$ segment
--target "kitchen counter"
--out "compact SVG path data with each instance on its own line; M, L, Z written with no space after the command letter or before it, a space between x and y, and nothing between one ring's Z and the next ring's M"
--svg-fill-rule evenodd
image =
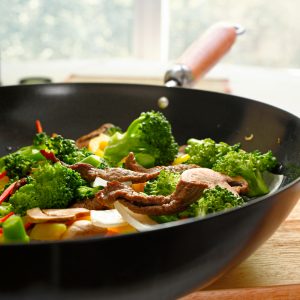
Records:
M243 295L243 300L252 299L300 299L300 205L299 201L293 210L271 238L246 260L208 287L203 291L199 290L184 297L183 300L213 299L208 297L216 292L219 294L213 294L215 298L219 300L232 299L241 299L239 298L234 298L233 293L228 299L225 290L230 293L236 291L239 296ZM278 292L275 287L280 287L280 294L278 297Z

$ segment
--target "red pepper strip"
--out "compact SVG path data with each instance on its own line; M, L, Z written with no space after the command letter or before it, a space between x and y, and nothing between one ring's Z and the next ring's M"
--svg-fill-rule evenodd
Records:
M11 195L14 190L15 184L16 186L17 181L13 183L6 189L4 191L1 195L0 198L0 204L4 201L5 201L8 196Z
M4 233L3 232L3 230L0 226L0 234Z
M25 230L27 230L34 224L32 223L28 222L24 224L24 226Z
M0 223L1 223L5 222L8 218L14 214L14 212L11 212L9 213L3 217L1 218L0 219Z
M54 163L59 161L53 152L48 152L45 150L40 150L40 152L46 159L51 161L54 162Z
M43 131L42 126L40 120L36 120L35 123L37 133L42 133Z
M0 174L0 179L1 179L7 175L7 171L6 170L1 173Z

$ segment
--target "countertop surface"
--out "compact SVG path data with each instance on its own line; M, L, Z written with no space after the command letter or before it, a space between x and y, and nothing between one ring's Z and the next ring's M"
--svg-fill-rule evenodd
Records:
M243 297L243 300L252 299L300 299L300 200L288 217L281 225L271 238L265 243L253 254L238 266L230 271L217 281L208 287L203 291L198 290L185 297L184 300L201 299L212 299L207 292L210 292L214 294L215 299L235 299L232 295L228 298L221 291L237 290L241 297L243 291L247 291ZM280 288L281 292L280 297L276 296L272 297L274 289L274 287L285 286ZM261 292L263 296L257 296L257 291ZM253 290L256 294L256 297L253 297ZM266 298L264 292L269 296ZM219 293L216 298L216 292ZM251 292L249 297L246 296Z

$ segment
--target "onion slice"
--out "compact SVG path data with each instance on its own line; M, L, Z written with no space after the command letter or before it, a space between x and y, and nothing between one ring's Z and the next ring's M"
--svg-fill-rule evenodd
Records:
M99 227L104 228L112 228L116 227L125 226L127 225L127 223L116 209L111 209L109 210L101 210L97 211L95 210L91 210L90 215L92 224Z
M117 210L123 218L126 221L133 227L137 230L140 231L144 231L153 230L154 228L157 223L149 217L146 215L135 213L133 212L123 205L118 201L117 200L114 204L114 205Z
M107 186L107 181L99 177L96 177L96 178L92 184L92 187L96 187L100 186L105 187Z

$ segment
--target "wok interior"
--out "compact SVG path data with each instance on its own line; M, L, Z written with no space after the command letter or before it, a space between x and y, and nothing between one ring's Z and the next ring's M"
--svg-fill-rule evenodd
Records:
M172 299L200 283L203 284L220 274L230 265L236 264L255 250L278 226L296 202L300 188L289 191L285 190L280 193L230 214L220 214L216 223L214 218L208 218L200 222L189 222L184 225L136 235L129 235L111 239L96 239L65 243L37 244L32 247L2 247L2 255L15 257L14 263L20 267L16 275L13 267L7 268L2 290L16 291L16 282L19 289L32 287L34 292L39 283L45 285L49 291L54 287L61 293L65 289L87 288L98 295L102 295L99 291L110 294L128 295L126 299L156 299L164 295ZM188 138L210 138L231 144L241 142L244 149L265 151L272 150L280 162L287 167L283 171L289 176L285 184L298 177L300 154L300 123L297 117L276 108L257 102L232 96L188 89L135 85L102 84L48 85L8 87L0 88L1 109L0 136L0 156L8 153L7 147L17 148L31 143L35 130L34 121L40 119L45 131L49 133L55 132L74 139L94 129L107 122L113 123L125 129L142 111L157 110L157 99L165 95L169 100L170 104L163 112L172 124L174 134L179 144L184 144ZM83 253L92 258L92 264L84 264ZM111 260L103 258L114 257L113 265L118 267L116 273ZM244 139L252 134L253 138L249 142ZM82 299L78 295L74 295L74 299ZM98 271L105 270L105 276ZM37 296L29 299L41 299ZM200 238L195 238L195 231ZM27 276L30 268L31 275Z
M286 184L297 178L300 173L300 121L296 116L271 106L261 103L233 96L189 89L137 85L115 84L59 84L55 85L38 85L0 88L1 110L0 139L1 143L0 156L9 152L8 148L14 150L19 147L30 144L35 133L34 123L36 119L40 119L44 129L47 133L59 133L66 137L75 139L107 122L111 122L125 129L142 111L158 110L157 100L163 96L168 98L169 106L162 111L171 123L175 137L179 144L184 144L189 137L200 138L209 137L218 141L224 141L230 144L241 142L244 149L249 150L257 149L263 152L271 150L285 167L283 171L287 176ZM254 138L246 140L250 135Z

